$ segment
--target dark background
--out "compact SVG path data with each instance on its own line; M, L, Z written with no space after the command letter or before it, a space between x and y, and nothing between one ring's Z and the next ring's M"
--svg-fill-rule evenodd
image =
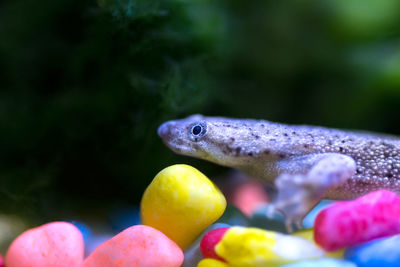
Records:
M297 124L313 124L339 128L353 128L400 134L400 0L316 0L310 1L224 0L103 0L96 1L73 0L2 0L0 6L0 213L16 213L37 223L89 214L101 216L119 205L137 205L145 188L159 170L174 163L190 163L212 178L226 171L212 164L175 155L164 146L156 133L157 126L165 120L183 117L193 113L239 117L250 117Z

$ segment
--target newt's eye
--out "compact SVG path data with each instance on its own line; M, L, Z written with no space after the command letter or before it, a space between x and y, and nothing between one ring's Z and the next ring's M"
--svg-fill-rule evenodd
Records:
M195 122L197 123L193 123L189 128L189 136L191 140L197 141L206 134L207 130L207 127L205 123L201 122Z

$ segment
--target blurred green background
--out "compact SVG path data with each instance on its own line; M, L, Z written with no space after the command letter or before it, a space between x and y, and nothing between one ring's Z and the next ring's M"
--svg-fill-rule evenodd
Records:
M400 98L400 0L314 0L310 1L224 0L104 0L97 1L72 0L3 0L0 5L0 208L2 213L17 213L38 223L86 214L105 214L117 206L138 204L144 189L159 170L174 163L190 163L212 178L225 170L209 163L175 155L164 146L156 133L157 126L165 120L183 117L193 113L239 117L250 117L295 124L313 124L339 128L354 128L400 134L399 112Z

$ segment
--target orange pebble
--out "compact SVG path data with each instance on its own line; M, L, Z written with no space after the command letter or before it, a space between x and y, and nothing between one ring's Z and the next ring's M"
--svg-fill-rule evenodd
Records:
M82 236L80 232L73 224L65 222L53 222L26 231L15 239L10 246L7 252L5 260L5 266L10 267L78 267L83 262L84 252L84 245Z
M159 266L168 267L180 267L183 261L183 252L176 244L161 232L151 227L143 225L137 225L130 227L99 246L84 262L83 267L98 267L102 266L113 267L155 267Z

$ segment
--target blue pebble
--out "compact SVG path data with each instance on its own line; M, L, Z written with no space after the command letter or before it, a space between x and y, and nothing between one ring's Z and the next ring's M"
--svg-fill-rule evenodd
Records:
M73 220L66 221L71 223L78 228L82 235L83 239L85 243L91 238L92 234L92 232L89 226L82 222Z
M281 266L283 267L358 267L353 263L345 260L328 258L322 258L324 259L311 260L303 261L285 265Z
M184 261L181 267L190 267L197 266L197 265L203 258L203 257L200 250L200 243L204 235L208 232L212 230L220 228L231 227L230 225L223 223L216 223L212 225L211 225L204 231L202 233L196 240L189 248L185 250L184 255Z
M134 225L137 225L141 223L140 214L140 210L137 206L133 206L131 207L127 207L119 208L112 213L109 220L110 220L112 230L116 233L118 233Z
M330 205L335 202L331 200L322 200L306 215L302 222L303 228L312 228L314 227L314 223L317 216L323 209L328 208L326 207Z
M353 262L358 266L363 267L380 266L378 267L400 266L400 235L397 235L389 237L376 239L372 241L356 246L350 247L345 250L344 258Z

